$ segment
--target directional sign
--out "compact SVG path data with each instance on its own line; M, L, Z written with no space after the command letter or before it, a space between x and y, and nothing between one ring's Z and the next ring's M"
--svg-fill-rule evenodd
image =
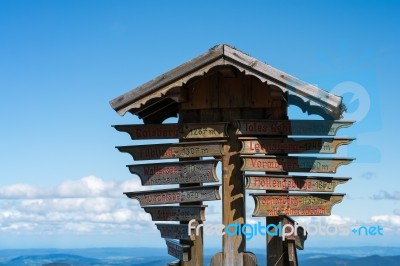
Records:
M220 200L219 189L219 185L210 185L208 186L202 186L179 188L158 190L135 192L128 192L124 193L128 197L137 199L140 203L141 206L154 205L167 204L187 202L208 201L215 200Z
M227 131L227 127L228 123L189 123L185 124L156 124L134 125L114 125L113 127L119 131L128 133L132 139L136 140L149 139L172 139L176 138L187 139L196 139L219 138L224 138L228 137Z
M276 154L299 153L315 153L332 154L337 152L338 146L350 143L353 139L345 138L263 138L259 139L242 139L242 150L239 152L242 154L255 154L259 153L266 154Z
M222 148L222 144L227 141L203 141L199 142L185 142L170 144L159 144L145 145L127 146L123 146L115 147L121 152L127 152L132 156L134 160L145 160L162 159L185 158L219 156L223 156Z
M151 214L153 221L189 221L193 219L199 221L205 221L205 211L206 205L182 205L180 206L166 206L144 207L144 209L147 213Z
M320 136L328 135L329 136L334 136L340 128L351 126L354 122L350 121L322 120L236 120L237 124L237 135L257 136L262 135L297 135Z
M241 169L247 171L281 172L302 172L325 173L335 173L338 167L341 165L349 164L354 159L348 158L330 158L318 157L274 156L243 156L243 165Z
M296 216L329 216L331 213L331 209L334 204L341 202L345 194L319 193L310 193L306 194L292 193L287 194L283 193L271 193L267 194L250 194L255 199L255 209L252 216L259 217L287 215Z
M168 250L168 254L182 261L189 261L190 259L190 246L188 245L180 244L178 241L170 239L165 239L167 246Z
M214 182L218 182L215 169L218 162L217 160L199 160L197 161L189 161L165 163L129 165L130 173L137 174L140 178L143 186L152 185L177 184L202 183Z
M352 178L315 177L296 176L274 175L246 175L246 189L260 190L293 191L325 192L333 192L336 186L345 183Z
M190 233L189 233L187 224L157 224L156 222L156 225L161 234L161 237L164 238L176 239L185 240L191 240L191 241L195 240L195 230L191 229Z
M288 234L290 233L290 229L287 227L285 227L286 235L286 240L291 240L295 242L296 248L303 250L304 248L304 243L307 238L307 233L301 225L296 226L296 222L291 218L288 216L283 216L282 222L282 226L289 224L292 226L289 228L297 228L297 232L293 232L292 234Z

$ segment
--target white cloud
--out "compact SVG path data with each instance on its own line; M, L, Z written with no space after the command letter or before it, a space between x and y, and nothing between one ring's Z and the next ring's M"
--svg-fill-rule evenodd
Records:
M77 197L81 197L85 198L90 197L121 197L124 195L121 193L128 191L137 190L140 186L140 182L137 178L128 180L118 183L114 181L106 181L102 179L95 176L89 176L76 180L69 180L64 182L58 186L55 190L55 195L62 197L69 197L73 198Z
M337 215L330 215L332 216L308 217L300 217L294 219L301 225L306 226L309 224L318 224L323 226L330 225L344 225L350 228L357 228L361 226L369 227L374 226L379 226L383 228L383 232L384 234L389 232L394 235L400 235L400 216L396 215L380 215L372 216L367 219L359 220L348 217L345 217Z
M123 195L123 192L139 190L140 182L138 178L121 181L111 181L93 176L89 176L76 180L68 180L55 187L49 188L42 188L27 184L14 184L0 187L0 232L11 232L36 234L40 233L51 234L63 234L67 233L78 234L84 234L93 233L104 234L123 231L132 232L133 228L147 228L151 230L150 216L143 211L137 201L130 199Z
M389 191L381 190L378 194L374 194L371 198L375 200L400 200L400 191L395 191L392 193L387 192Z
M64 212L83 211L81 212L92 213L90 212L97 213L108 212L120 206L120 202L116 199L106 198L102 198L85 198L47 199L37 199L21 200L19 203L19 209L28 212L41 214L49 211Z
M107 197L120 198L125 197L122 192L127 192L139 190L145 190L150 188L141 186L139 178L137 177L127 180L116 182L118 181L108 181L95 176L88 176L77 180L66 180L56 187L50 188L42 188L26 184L14 184L6 186L0 186L0 199L32 199L55 198L74 198Z
M319 216L303 218L305 223L318 223L326 225L327 224L337 225L348 224L355 224L356 222L356 220L349 217L345 217L338 215L333 214L330 216Z
M373 216L372 215L371 220L376 223L380 223L391 226L392 227L400 227L400 216L394 215L379 215L377 216Z
M377 174L375 172L370 171L362 173L360 177L367 180L375 179L377 176Z
M0 187L0 198L18 199L19 198L32 198L37 197L40 193L39 194L39 189L31 185L25 184L12 184L12 185Z
M115 186L113 182L108 182L94 176L90 176L75 180L69 180L65 181L60 185L56 189L56 193L61 197L87 197L104 195L107 190Z
M66 223L64 226L67 231L70 231L78 233L86 233L91 231L94 229L93 225L85 223Z
M125 192L149 189L151 187L141 187L139 178L135 177L124 181L108 180L93 176L89 176L74 180L68 180L55 187L42 188L27 184L14 184L0 187L0 232L12 232L20 234L44 234L48 235L67 234L106 234L125 233L130 234L134 231L141 232L153 232L157 231L151 219L149 214L145 213L136 200L129 199L121 193ZM383 215L373 216L364 221L337 215L332 215L327 217L294 217L294 219L302 225L313 223L358 226L381 225L385 232L400 232L400 215ZM210 207L206 209L207 223L221 223L221 214L220 207L221 201L209 203ZM248 217L247 222L252 224L266 219L251 218L252 208L248 207L251 203L247 207Z

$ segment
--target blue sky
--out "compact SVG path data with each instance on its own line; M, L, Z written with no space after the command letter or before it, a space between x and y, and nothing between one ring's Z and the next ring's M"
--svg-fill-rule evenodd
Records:
M130 175L124 165L132 163L130 156L117 152L113 146L131 144L129 137L112 129L110 125L139 122L133 115L119 117L109 106L108 101L137 86L204 52L215 44L228 43L266 63L326 90L342 93L350 111L344 117L359 120L353 127L339 132L340 136L357 137L357 141L347 148L341 148L339 155L358 158L355 162L339 169L337 176L351 176L354 180L336 189L349 195L341 204L334 207L332 217L321 221L346 221L350 224L381 224L389 232L378 241L372 238L323 239L325 245L345 244L354 245L399 245L400 215L400 184L397 167L398 134L400 127L397 121L398 73L400 57L398 52L400 31L399 5L398 1L336 1L329 3L317 1L281 1L277 2L255 1L246 4L236 1L123 1L0 1L0 142L1 156L0 179L0 248L123 246L165 246L156 229L135 201L126 201L121 192L140 189L137 177ZM220 215L217 205L212 205L207 217L215 223ZM306 245L320 246L321 238L307 239ZM296 108L291 108L291 116L305 118ZM219 240L211 240L209 245L219 246ZM259 239L248 245L255 246L264 241Z

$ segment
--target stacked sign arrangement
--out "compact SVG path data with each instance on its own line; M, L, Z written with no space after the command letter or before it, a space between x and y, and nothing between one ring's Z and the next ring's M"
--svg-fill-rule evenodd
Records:
M137 125L119 125L113 126L119 131L128 133L133 140L156 139L178 139L182 142L177 143L125 146L117 147L119 151L129 153L135 161L148 160L180 159L162 163L158 162L154 163L128 165L130 172L139 176L143 186L164 185L179 185L179 187L124 193L130 198L137 199L146 212L150 213L153 221L165 221L173 223L160 223L156 225L161 233L161 237L165 238L169 254L183 261L191 260L189 250L196 238L195 231L188 233L188 221L194 219L199 223L205 220L205 210L206 206L202 205L202 201L220 200L219 185L201 185L205 183L219 182L216 173L216 167L218 160L223 154L222 146L228 136L226 132L227 123L210 123L206 124L197 124L159 124ZM203 157L213 157L217 159L202 160Z
M329 216L333 205L342 201L344 194L332 193L337 185L347 182L351 178L301 175L287 175L288 172L313 173L336 173L338 166L350 163L354 159L346 158L334 158L307 156L311 154L336 154L339 145L349 144L353 139L349 138L334 138L339 128L349 126L354 122L326 120L283 120L279 121L269 120L238 120L237 125L237 134L243 143L241 153L243 162L242 169L245 173L246 189L253 190L263 190L267 193L250 193L255 201L255 209L252 216L259 217L281 217L273 221L281 221L283 225L289 223L293 225L294 221L289 216ZM288 237L288 255L295 254L294 246L302 250L306 236L303 231ZM254 171L267 173L265 174L248 174ZM287 156L287 154L301 154L301 156ZM297 259L293 257L292 261L296 263ZM295 190L297 193L288 193Z
M294 220L288 216L329 215L333 205L341 201L345 194L333 194L336 185L347 182L349 178L327 177L319 174L335 173L339 166L350 163L352 159L328 156L337 152L338 146L349 144L353 139L335 137L339 128L351 126L352 122L339 121L345 110L341 97L325 91L264 63L229 45L214 46L203 54L110 101L113 109L121 115L129 112L143 119L144 125L123 125L115 126L117 130L129 133L133 139L176 139L172 143L118 147L119 151L131 154L135 161L146 160L129 166L130 171L140 176L143 186L171 185L169 189L153 187L149 190L140 192L126 192L127 196L138 200L154 221L162 221L157 226L166 242L170 254L181 260L175 265L188 266L203 266L203 236L188 232L186 226L193 217L201 226L206 208L203 201L220 199L218 192L219 185L202 185L206 183L217 182L216 163L221 162L221 201L222 225L246 224L246 189L255 200L254 216L267 217L267 224L295 224ZM211 259L211 266L257 266L257 257L246 249L246 238L241 234L224 234L222 238L221 252L216 253ZM267 252L268 265L283 266L297 264L295 246L302 249L306 234L300 232L299 236L291 235L285 241L277 235L268 237ZM288 115L288 105L296 105L304 112L321 116L322 120L291 120ZM179 117L178 124L161 124L169 117Z
M295 224L289 216L330 215L332 206L342 201L344 194L336 194L332 193L337 185L347 182L350 178L287 175L287 172L335 173L339 165L351 163L352 159L303 156L287 156L287 154L334 154L340 145L348 144L354 139L346 138L334 138L339 128L350 126L353 122L320 120L237 120L229 125L235 127L242 145L241 151L242 163L241 170L245 173L246 189L253 190L263 190L267 192L250 194L254 198L256 206L252 216L261 217L281 216L280 221L284 224ZM209 123L207 124L160 124L138 125L119 125L113 126L119 131L128 133L133 140L154 139L180 139L179 143L126 146L117 147L119 151L129 153L135 161L146 160L180 159L175 161L128 165L130 172L139 176L143 186L166 185L180 185L180 187L124 193L130 198L137 199L146 212L150 213L153 221L181 222L156 224L166 242L169 254L183 261L190 260L190 242L196 239L195 232L188 232L187 222L194 219L200 223L205 220L205 206L201 201L220 200L219 185L201 185L219 181L216 174L216 166L223 153L222 145L226 143L228 123ZM287 237L287 241L302 249L306 237L302 231ZM253 171L268 173L266 174L248 174ZM202 160L203 157L213 157L217 159ZM290 191L297 191L302 193L287 193ZM301 138L287 136L302 136ZM291 254L296 253L292 249Z

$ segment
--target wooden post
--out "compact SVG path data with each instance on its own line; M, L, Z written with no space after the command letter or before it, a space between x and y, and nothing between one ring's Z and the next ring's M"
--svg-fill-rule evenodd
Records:
M266 248L267 258L267 266L288 266L288 259L287 252L285 252L285 244L282 240L282 236L270 236L268 233L267 238ZM275 109L272 115L273 119L281 119L288 120L287 111L288 106L286 104L282 104L280 107ZM266 225L271 224L278 225L283 220L281 216L276 217L266 217ZM287 102L287 94L282 95ZM286 191L280 191L283 193L289 193ZM280 174L284 175L289 173L281 173ZM265 192L274 192L268 190Z
M289 240L285 242L287 242L287 248L288 256L289 266L298 266L297 255L295 243L295 241Z
M228 142L224 147L224 152L225 154L222 160L222 208L223 224L226 225L237 223L241 225L245 224L245 219L244 186L243 175L240 169L241 161L239 153L240 149L240 143L235 134L235 128L231 126L228 131L230 138ZM227 266L243 266L243 254L245 250L245 239L243 236L238 234L232 235L225 234L223 237L223 258L222 265ZM225 112L224 115L225 120L232 120L240 116L240 112L237 113L232 110L232 112Z
M203 251L203 228L201 227L199 231L199 235L195 235L195 240L193 241L180 240L180 243L190 245L190 261L181 261L180 266L194 266L203 265L204 256ZM179 124L187 123L198 122L197 116L186 115L183 111L179 119ZM180 203L181 206L188 205L197 205L201 206L203 202L199 201L200 202L186 203ZM197 186L201 186L203 183L197 183L195 184L191 184L189 185L185 184L181 184L180 187ZM181 221L180 224L188 224L188 221ZM197 221L198 226L203 223L202 221ZM190 158L193 160L198 160L201 158ZM188 159L180 159L180 161L184 161ZM181 142L185 140L180 139Z
M272 236L268 235L267 238L267 265L270 266L287 266L287 263L285 263L288 259L284 249L284 243L281 236ZM267 217L266 220L267 225L270 224L274 224L278 225L281 221L281 217Z
M196 235L194 241L180 240L180 243L183 244L189 245L191 246L190 251L190 260L188 261L181 261L181 266L194 266L203 265L204 256L203 251L203 228L201 227L199 231L199 235ZM202 205L202 202L196 202L192 203L181 203L180 205L182 206L190 204L193 205ZM186 225L189 223L186 221L181 221L180 224L184 224ZM202 224L202 221L197 221L197 224ZM181 187L184 186L188 186L186 185L180 185Z

